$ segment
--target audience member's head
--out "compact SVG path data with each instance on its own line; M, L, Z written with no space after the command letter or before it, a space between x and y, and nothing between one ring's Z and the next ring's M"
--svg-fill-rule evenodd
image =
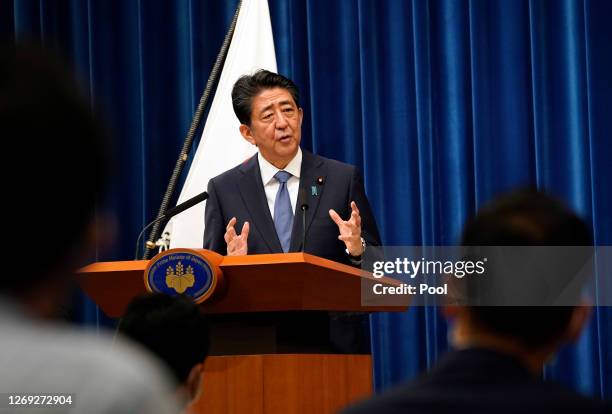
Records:
M534 190L526 189L517 191L499 198L483 208L474 219L468 222L462 235L462 246L592 246L592 240L589 230L584 221L557 200L541 192ZM509 350L522 350L539 351L543 360L549 357L562 342L576 338L588 317L588 308L581 306L469 306L464 308L452 309L451 313L458 312L455 335L461 345L488 345L505 347ZM568 268L553 273L559 277L570 277L576 269ZM585 256L576 258L576 266L584 264ZM529 283L537 284L532 278ZM529 276L537 278L537 273ZM477 281L473 283L485 283Z
M208 353L209 341L209 336L207 319L200 309L190 298L182 296L173 297L161 294L151 294L135 298L128 306L119 324L118 331L151 351L170 368L181 387L192 399L196 397L204 361Z
M90 111L88 101L79 91L71 76L57 59L36 46L0 46L0 135L3 140L3 155L14 167L5 167L3 179L5 198L8 202L7 214L3 221L4 238L3 251L11 271L4 273L0 280L0 293L18 298L40 314L45 314L44 297L49 297L48 301L61 299L52 296L63 289L69 275L93 249L93 222L95 201L105 187L109 167L106 144L101 128Z

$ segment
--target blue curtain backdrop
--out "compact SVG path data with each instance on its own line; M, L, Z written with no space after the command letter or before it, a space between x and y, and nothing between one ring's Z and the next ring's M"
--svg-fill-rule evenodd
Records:
M598 245L612 245L612 2L605 0L500 1L292 0L269 0L279 71L295 80L302 91L305 114L303 146L325 156L355 164L363 168L367 190L386 245L454 244L466 218L494 195L520 185L533 184L558 195L590 222ZM98 254L97 260L131 259L137 231L155 216L181 144L236 5L237 1L70 0L16 0L0 2L0 34L9 40L35 39L59 50L74 67L94 105L104 113L113 132L116 152L116 178L106 207L117 216L119 234L113 249ZM372 317L376 388L381 390L424 371L447 347L447 325L434 308L417 308L403 314L380 314ZM578 344L565 348L544 374L585 393L612 398L612 308L597 308ZM88 323L106 323L94 306L85 301L81 318Z

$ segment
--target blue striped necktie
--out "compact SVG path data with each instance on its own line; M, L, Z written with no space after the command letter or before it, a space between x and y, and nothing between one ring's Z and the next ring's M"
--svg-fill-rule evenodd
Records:
M281 170L275 174L274 178L280 183L280 185L276 195L274 209L274 222L278 237L284 252L288 252L290 247L291 237L293 222L293 215L290 198L287 187L287 181L292 176L290 173Z

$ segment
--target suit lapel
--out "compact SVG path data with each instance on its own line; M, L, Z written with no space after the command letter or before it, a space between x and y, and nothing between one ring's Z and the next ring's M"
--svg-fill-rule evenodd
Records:
M290 247L290 251L300 251L302 247L302 239L303 235L302 226L302 213L300 206L305 202L309 207L306 213L306 233L307 233L319 206L320 199L321 199L327 172L322 158L318 157L307 151L302 150L303 155L300 176L299 190L292 231L292 237ZM300 193L304 195L305 200L299 198ZM323 183L318 182L320 177Z
M244 174L242 180L240 180L239 187L243 201L252 219L251 226L258 231L261 237L268 247L271 253L282 253L282 249L267 202L257 158L257 153L251 159L244 163L240 170Z

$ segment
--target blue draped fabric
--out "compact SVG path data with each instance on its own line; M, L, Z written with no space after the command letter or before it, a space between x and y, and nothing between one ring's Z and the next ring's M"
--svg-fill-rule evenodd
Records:
M269 0L279 71L295 80L301 90L305 117L302 145L320 154L361 166L385 245L455 244L465 219L495 194L529 183L548 190L566 201L591 223L597 245L612 245L612 27L612 2L605 0L439 0L433 1L357 0ZM0 34L10 40L37 39L58 49L72 63L94 105L104 113L115 138L116 175L106 207L116 215L119 230L116 243L110 251L99 252L97 259L130 260L138 230L155 216L178 152L237 2L233 1L73 0L69 1L15 0L0 3ZM416 308L404 313L379 314L372 317L376 389L383 390L428 368L447 347L447 325L435 308ZM596 307L589 325L577 344L566 347L546 369L544 374L586 394L612 398L612 308ZM104 323L93 304L84 302L82 318L86 323Z

